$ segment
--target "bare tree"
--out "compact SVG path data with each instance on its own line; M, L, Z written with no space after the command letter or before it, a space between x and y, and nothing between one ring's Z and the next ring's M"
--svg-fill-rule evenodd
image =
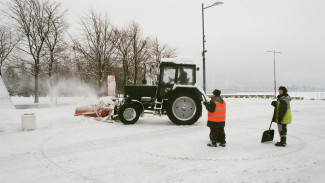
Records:
M177 50L173 48L172 48L166 43L162 44L158 39L156 36L153 40L152 38L151 47L151 54L152 54L155 61L155 62L160 63L161 59L164 58L169 58L176 57L177 55Z
M90 15L85 18L81 20L81 24L83 33L80 39L72 38L74 45L74 49L81 54L84 58L86 62L86 67L83 71L83 73L92 78L96 80L98 88L102 87L103 83L104 74L113 68L114 60L114 55L116 48L111 42L114 36L114 32L112 27L106 15L104 18L99 14L97 14L91 9Z
M10 29L9 29L5 27L0 25L0 75L1 77L2 73L1 71L5 61L8 59L10 54L13 50L19 41L19 39L14 37Z
M151 42L151 48L150 52L152 60L151 61L149 71L152 76L153 81L156 82L157 82L157 76L159 73L159 65L161 61L162 58L169 58L176 57L177 55L177 50L173 48L172 48L166 43L162 44L158 39L157 37L154 37Z
M123 84L126 85L128 80L130 76L130 72L129 71L130 67L131 57L130 59L131 49L132 43L130 39L129 40L128 30L124 29L122 30L114 29L115 38L113 41L114 46L117 48L118 59L121 63L122 61L123 77Z
M34 77L34 102L37 103L39 102L39 76L41 72L41 60L44 53L44 47L46 39L50 31L48 24L50 23L51 17L49 17L47 8L51 2L47 1L41 2L38 0L11 0L11 4L9 4L9 10L10 8L9 16L14 19L17 24L19 29L24 35L24 43L21 48L21 50L31 56L31 59L27 62L31 67L31 73Z
M132 62L134 70L134 79L133 83L136 84L138 80L138 77L141 66L143 66L143 62L149 61L148 60L150 56L149 51L149 46L148 41L149 43L149 38L142 38L142 31L138 23L133 23L129 25L129 36L131 40L132 50Z
M58 64L57 61L57 57L59 57L59 54L63 52L65 49L66 45L63 38L65 32L68 27L68 25L65 20L64 18L65 14L67 11L66 10L62 12L60 11L61 5L60 3L50 3L47 8L46 6L46 11L48 18L49 16L49 21L47 25L48 27L49 32L45 40L47 51L46 55L48 55L46 67L47 73L50 79L51 79L52 74Z
M121 62L123 70L123 84L126 85L128 81L129 83L131 78L133 79L133 84L136 84L139 80L139 78L142 74L145 78L145 72L149 71L151 75L155 76L159 73L158 69L161 58L168 58L177 56L176 49L170 48L167 43L163 44L160 43L157 37L151 41L149 38L143 38L141 29L139 25L135 23L131 23L127 28L120 30L116 29L114 30L116 39L112 42L118 51L118 60ZM153 80L156 81L157 77L152 77ZM133 75L133 77L130 76Z

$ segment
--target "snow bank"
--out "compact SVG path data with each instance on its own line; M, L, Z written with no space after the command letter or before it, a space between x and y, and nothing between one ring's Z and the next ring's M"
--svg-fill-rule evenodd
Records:
M0 110L3 109L15 109L15 108L12 102L8 92L4 83L1 76L0 77Z
M4 83L1 76L0 77L0 131L4 131L4 127L8 122L15 121L14 117L12 116L15 116L15 108L12 102L8 92Z

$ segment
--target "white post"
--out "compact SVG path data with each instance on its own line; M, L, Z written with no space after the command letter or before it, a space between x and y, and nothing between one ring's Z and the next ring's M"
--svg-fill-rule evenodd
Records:
M116 86L115 76L113 75L108 75L107 78L108 96L114 97L115 96Z

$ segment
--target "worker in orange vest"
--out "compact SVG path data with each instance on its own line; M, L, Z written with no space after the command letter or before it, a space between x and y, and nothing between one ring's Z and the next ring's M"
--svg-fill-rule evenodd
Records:
M225 137L226 137L224 129L225 125L226 117L226 104L225 102L220 95L221 91L217 89L216 88L213 92L213 96L210 101L211 102L204 102L204 106L205 104L207 111L208 109L208 119L207 126L210 127L210 138L211 142L206 145L213 147L217 147L217 142L220 142L219 146L225 147L226 145Z

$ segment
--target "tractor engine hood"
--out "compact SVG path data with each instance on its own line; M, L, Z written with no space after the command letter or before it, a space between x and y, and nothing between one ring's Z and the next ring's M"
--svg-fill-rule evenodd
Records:
M196 91L197 96L203 96L204 100L208 102L208 100L209 98L201 87L202 86L196 85L179 85L175 84L172 89L173 90L175 90L177 88L195 88L195 93Z

